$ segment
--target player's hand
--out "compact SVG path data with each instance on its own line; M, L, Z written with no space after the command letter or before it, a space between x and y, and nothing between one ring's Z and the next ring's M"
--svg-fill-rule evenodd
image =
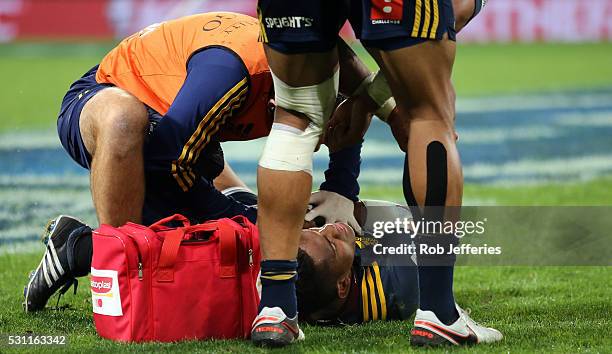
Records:
M337 193L328 191L321 190L311 194L309 203L315 206L306 214L305 219L308 223L318 217L321 217L325 219L325 223L329 223L342 222L346 223L354 229L357 234L361 234L361 228L354 216L354 202Z
M337 107L330 120L324 133L324 142L332 153L357 144L361 142L370 124L372 118L371 109L365 101L362 95L358 97L346 99Z

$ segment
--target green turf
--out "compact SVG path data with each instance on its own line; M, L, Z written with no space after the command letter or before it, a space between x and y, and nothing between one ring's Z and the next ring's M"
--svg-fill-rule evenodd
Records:
M612 67L609 63L612 53L612 44L501 44L497 45L460 45L455 68L455 81L459 96L538 92L542 90L563 90L592 89L605 86L612 87ZM0 86L0 95L3 99L0 108L0 131L37 128L44 129L54 126L61 99L70 84L87 70L98 62L112 45L108 43L96 44L77 44L55 43L48 44L18 43L0 45L0 76L5 84Z
M603 267L458 267L456 271L456 295L458 302L470 309L475 318L501 330L507 336L502 343L461 349L452 352L530 353L535 352L574 353L580 352L605 353L612 347L611 324L612 305L609 300L612 269ZM174 344L120 344L97 338L92 321L90 299L85 278L76 297L68 294L61 302L70 306L63 310L48 310L34 314L24 314L21 308L21 295L27 272L38 263L40 253L0 256L0 278L3 284L0 290L0 334L23 334L29 331L39 334L68 335L69 346L65 348L47 348L59 352L119 351L133 351L148 352L154 350L194 351L207 352L259 352L246 341L209 341ZM409 322L379 322L343 328L330 328L306 327L307 341L291 348L286 352L410 352L407 339ZM0 353L4 349L0 343Z
M552 182L547 184L525 185L527 186L511 185L510 186L466 184L464 188L464 203L470 205L537 206L581 206L612 205L612 177L603 177L583 182ZM402 202L403 194L401 187L380 185L362 186L362 192L360 196L365 199L370 198L392 200Z
M451 350L452 352L531 353L535 352L550 353L607 353L612 347L612 304L609 299L612 285L612 267L458 267L456 271L456 296L459 303L470 309L475 318L502 331L507 337L499 344ZM67 334L70 345L66 348L45 348L62 353L67 349L74 352L103 351L137 351L142 352L175 350L195 352L259 352L248 343L240 341L211 341L174 344L154 344L126 345L100 339L96 336L91 317L91 304L85 278L76 297L69 294L61 302L70 306L63 310L48 310L35 314L24 314L21 310L21 293L28 271L36 266L42 251L42 244L39 252L20 254L5 254L0 256L0 333L22 334L30 331L40 334ZM410 324L403 322L378 322L339 329L331 328L305 327L307 342L289 348L289 352L329 353L334 352L411 352L406 340ZM602 178L590 182L509 188L499 187L467 186L466 197L478 200L494 200L507 205L609 205L612 200L612 178ZM393 199L402 194L400 190L381 187L368 187L364 196L370 198ZM430 352L447 352L447 348Z
M612 56L612 43L591 43L589 44L459 44L454 69L454 80L458 96L478 96L496 94L524 94L545 91L591 89L612 86L612 66L609 61ZM374 69L374 64L370 61L370 66Z

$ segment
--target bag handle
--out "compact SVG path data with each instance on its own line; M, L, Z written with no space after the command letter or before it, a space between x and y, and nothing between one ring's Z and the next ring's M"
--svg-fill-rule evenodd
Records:
M219 230L220 258L220 278L229 278L236 277L237 273L237 236L235 230L231 227L222 221L218 223Z
M173 282L174 278L174 266L181 242L186 234L199 231L219 231L218 235L220 254L220 278L227 278L236 277L237 273L236 267L237 259L236 237L235 230L228 225L222 222L208 224L196 225L166 231L158 263L157 274L157 282Z
M183 228L178 228L173 230L169 230L166 234L163 242L159 259L156 277L158 282L173 282L174 278L174 266L180 245L185 233Z
M164 225L170 222L175 221L179 221L186 227L191 226L190 221L184 216L180 214L174 214L174 215L164 218L160 220L149 226L149 228L155 231L160 231L164 229L165 227Z

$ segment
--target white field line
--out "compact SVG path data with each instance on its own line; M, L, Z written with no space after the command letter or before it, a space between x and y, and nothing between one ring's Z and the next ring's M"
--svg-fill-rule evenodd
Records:
M90 187L89 186L89 178L85 175L49 175L45 174L41 175L37 174L22 174L16 175L0 174L0 187L4 187L8 185L14 185L20 187L28 187L26 186L36 187L42 184L51 185L64 185L73 187L76 190Z
M612 127L612 112L593 112L591 113L565 113L557 115L556 123L560 125L574 127L601 127L603 128L608 127Z
M565 93L538 95L526 95L504 96L484 98L458 98L456 108L458 113L480 113L504 110L505 111L517 111L547 109L570 109L589 108L612 107L612 92L594 92L592 93Z

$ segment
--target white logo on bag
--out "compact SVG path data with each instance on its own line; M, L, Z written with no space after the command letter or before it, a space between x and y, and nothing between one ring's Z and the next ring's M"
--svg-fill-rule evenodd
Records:
M119 289L118 278L118 272L113 270L99 270L92 267L90 284L92 295L92 300L93 312L97 314L112 316L122 316L123 314Z

